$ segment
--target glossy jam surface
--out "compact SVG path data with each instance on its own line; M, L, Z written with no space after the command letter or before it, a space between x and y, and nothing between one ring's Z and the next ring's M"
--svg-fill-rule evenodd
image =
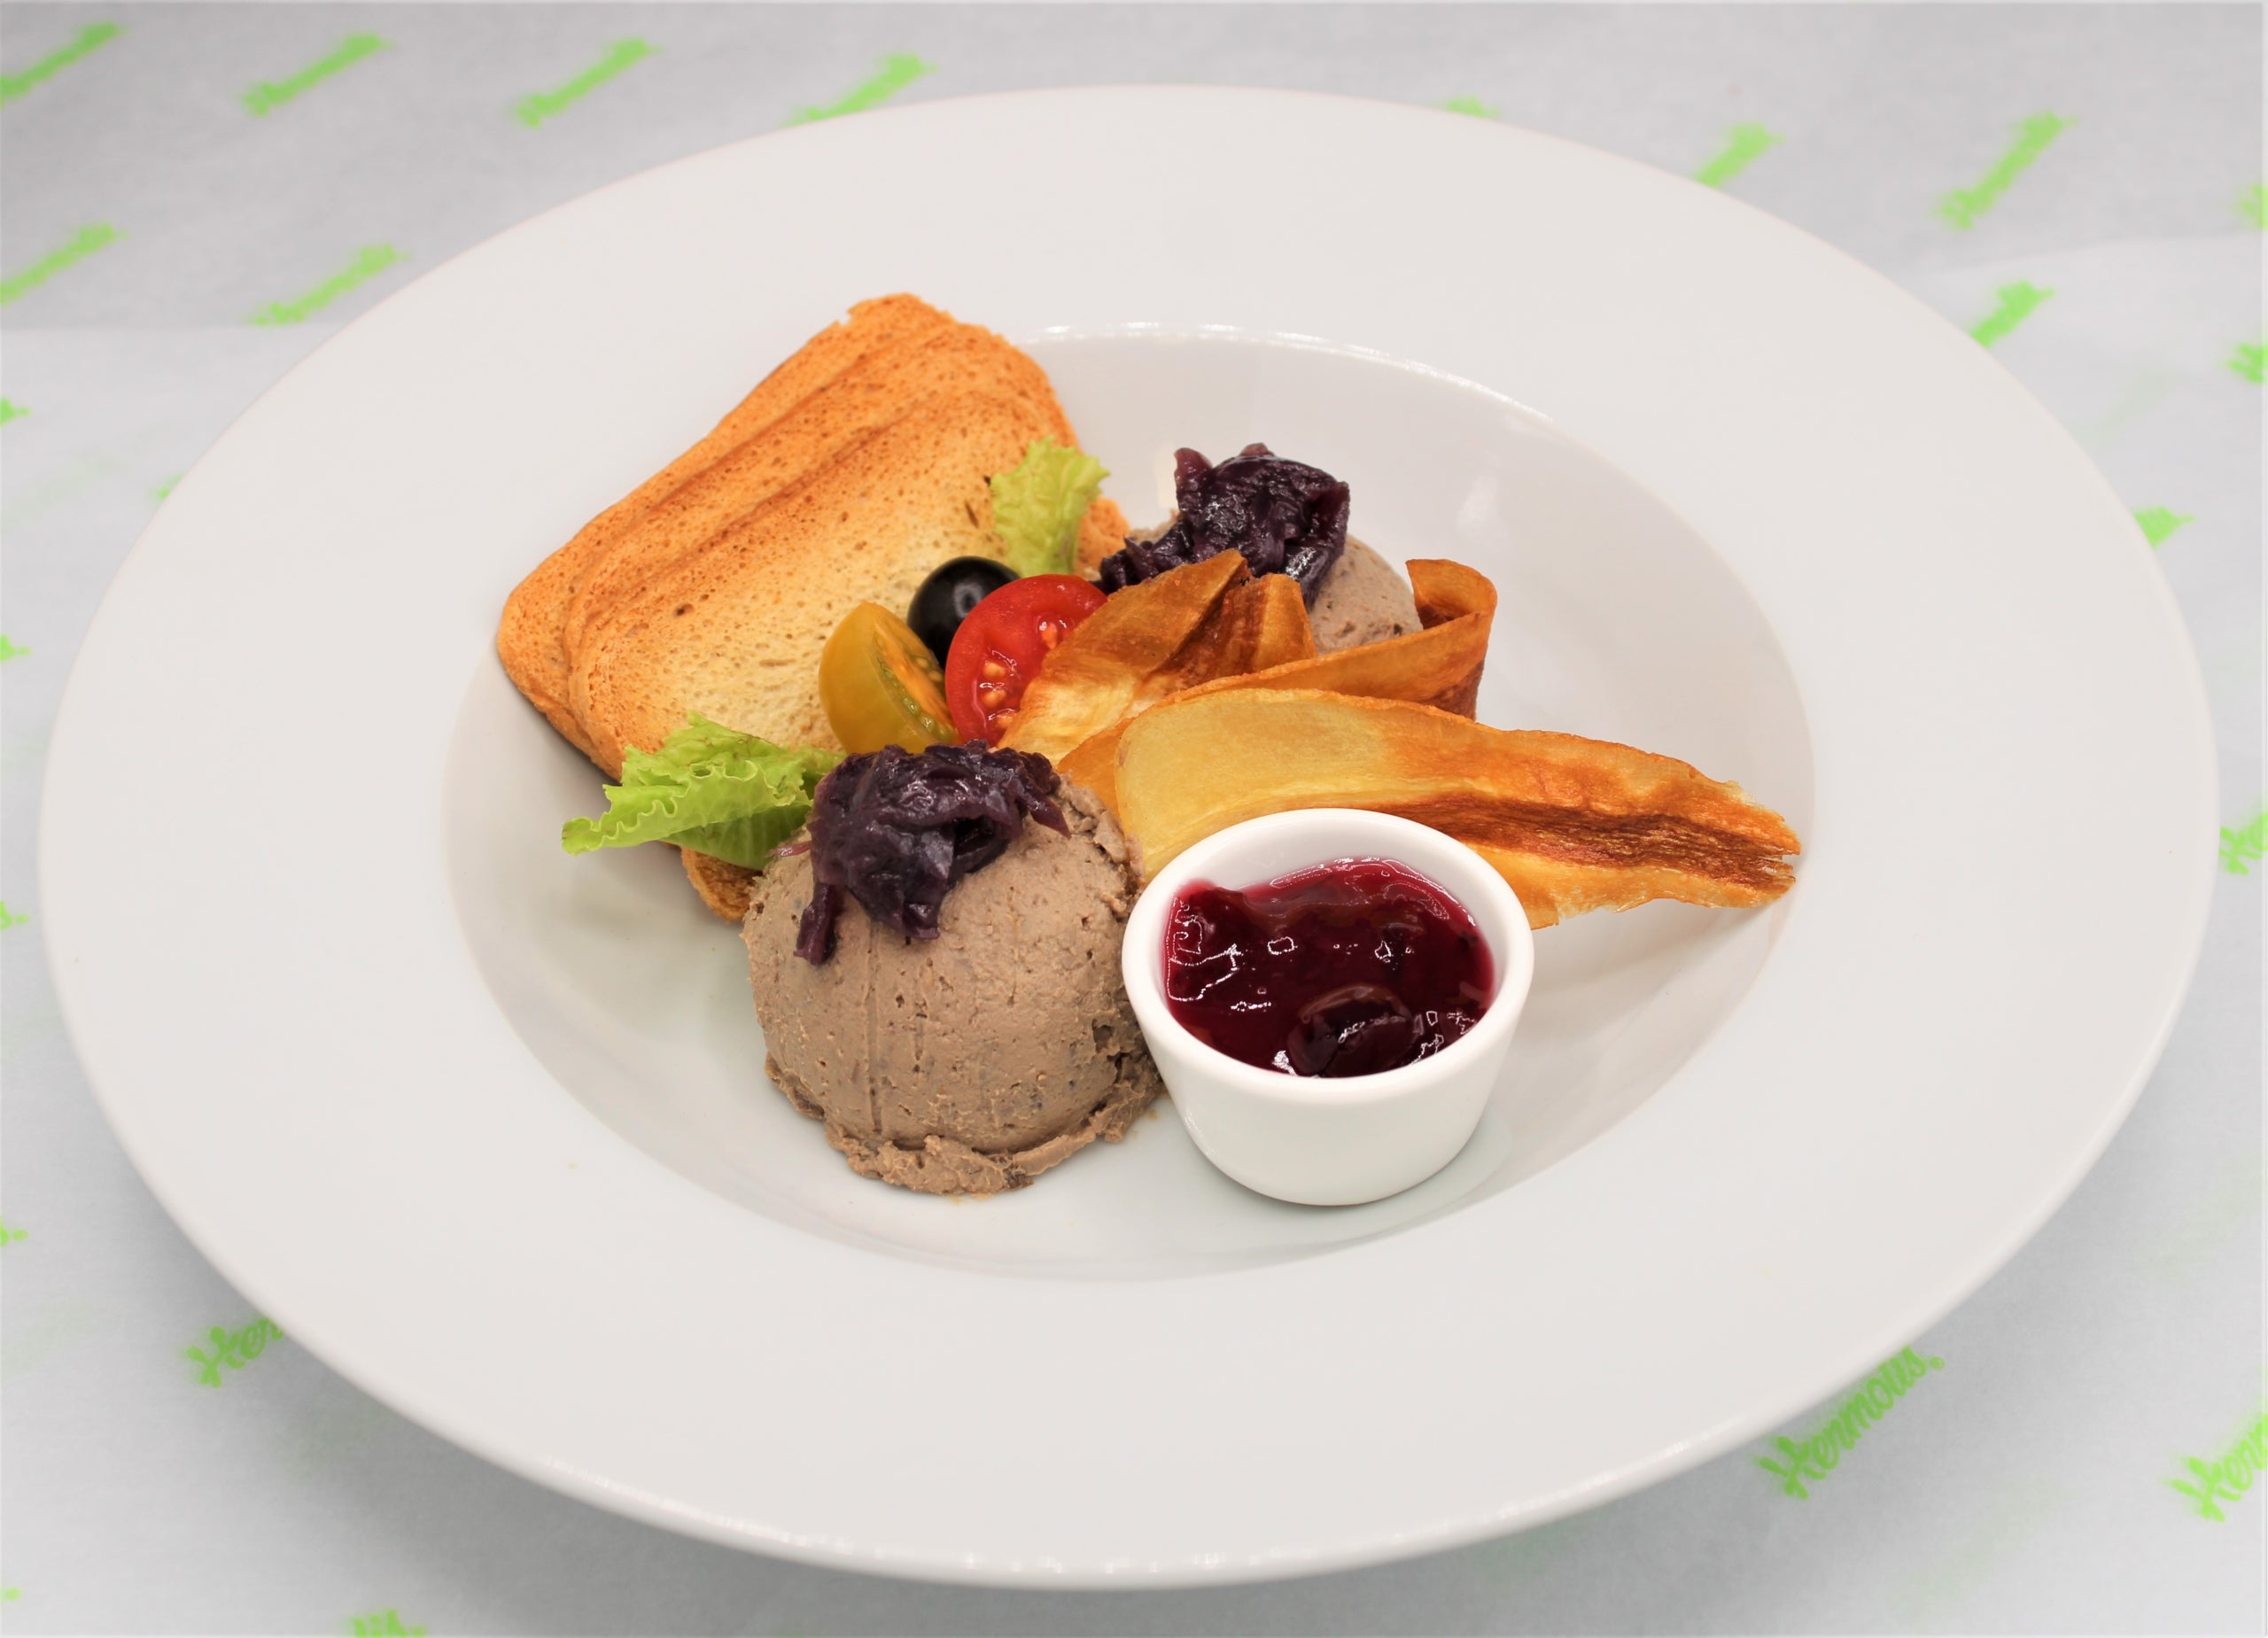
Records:
M1441 885L1405 866L1380 858L1335 859L1243 890L1195 883L1178 895L1169 915L1165 958L1165 997L1174 1018L1199 1039L1244 1062L1298 1075L1350 1076L1391 1070L1439 1052L1468 1032L1485 1012L1495 986L1491 953L1466 909Z

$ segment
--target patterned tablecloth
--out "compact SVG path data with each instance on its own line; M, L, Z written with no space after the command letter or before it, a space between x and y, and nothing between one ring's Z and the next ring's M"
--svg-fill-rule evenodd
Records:
M599 1633L2261 1631L2264 1619L2262 1075L2262 12L2251 6L303 6L15 4L0 16L0 500L7 600L0 622L0 959L5 1003L0 1215L0 1621L19 1632ZM1759 1443L1638 1495L1525 1535L1365 1572L1222 1591L1098 1595L932 1588L809 1569L692 1542L609 1516L509 1476L390 1414L269 1330L183 1240L136 1178L96 1110L59 1023L41 947L35 823L47 733L75 649L113 573L173 481L260 391L373 300L531 213L664 160L805 118L1006 88L1190 80L1332 90L1515 121L1700 176L1861 257L1973 331L2077 436L2128 501L2188 620L2219 734L2224 863L2196 985L2149 1090L2101 1163L2032 1245L1913 1350L1918 1376L1872 1425L1839 1415L1846 1392ZM2040 796L2039 825L2089 799L2086 768Z

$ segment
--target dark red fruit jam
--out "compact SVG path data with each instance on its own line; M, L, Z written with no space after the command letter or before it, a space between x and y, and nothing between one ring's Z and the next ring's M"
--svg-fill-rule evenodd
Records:
M1493 964L1487 946L1464 907L1439 884L1403 865L1382 859L1348 858L1331 861L1241 891L1198 883L1184 889L1171 906L1167 938L1165 990L1173 1017L1199 1039L1244 1062L1300 1075L1348 1077L1393 1069L1438 1052L1470 1030L1485 1012L1493 990Z

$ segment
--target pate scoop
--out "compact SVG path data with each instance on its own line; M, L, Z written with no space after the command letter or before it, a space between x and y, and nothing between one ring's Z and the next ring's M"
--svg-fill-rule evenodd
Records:
M1137 891L1118 826L1084 790L1066 784L1056 790L1066 831L1027 824L996 859L955 883L942 903L936 937L913 940L851 907L837 920L832 956L821 966L797 956L798 922L816 890L809 853L783 857L757 881L742 930L770 1078L800 1111L824 1122L827 1138L858 1174L926 1193L990 1193L1020 1187L1099 1137L1116 1142L1162 1088L1125 993L1119 963L1124 921Z

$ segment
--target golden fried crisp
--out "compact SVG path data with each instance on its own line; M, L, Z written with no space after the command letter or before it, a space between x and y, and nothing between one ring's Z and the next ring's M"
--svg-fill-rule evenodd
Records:
M1301 589L1287 575L1252 577L1241 555L1225 551L1118 591L1048 655L1002 739L1005 745L1060 761L1094 735L1157 701L1206 682L1315 656L1316 648Z
M1469 718L1473 714L1497 598L1492 582L1474 570L1449 560L1414 560L1407 566L1423 630L1199 684L1186 694L1207 695L1239 689L1308 689L1429 704ZM1092 790L1115 812L1116 762L1120 739L1135 715L1130 712L1059 760L1064 775ZM1262 578L1262 586L1286 579L1278 576Z
M1247 688L1189 694L1156 705L1125 726L1115 772L1119 817L1146 878L1193 842L1227 826L1266 813L1313 807L1351 807L1394 813L1430 826L1472 845L1505 877L1538 928L1590 910L1622 909L1663 897L1712 907L1758 906L1779 897L1791 884L1798 839L1779 816L1681 761L1618 744L1553 733L1498 730L1428 705L1318 691Z

